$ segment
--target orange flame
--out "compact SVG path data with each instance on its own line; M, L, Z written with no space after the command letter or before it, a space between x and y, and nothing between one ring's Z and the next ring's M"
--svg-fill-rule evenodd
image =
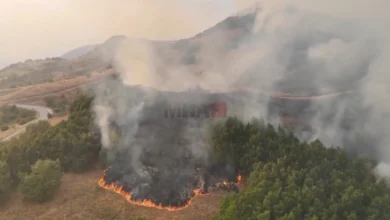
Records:
M208 195L208 193L201 193L201 189L196 189L192 192L194 192L194 196L189 199L185 205L181 206L164 206L161 204L157 204L150 200L146 199L145 199L141 201L132 200L132 198L131 193L124 191L122 186L120 186L113 184L109 184L104 181L104 177L99 180L98 185L103 188L114 192L123 196L129 203L142 206L160 209L165 209L169 211L177 211L185 208L189 206L194 198L199 195Z
M194 198L199 195L210 195L210 193L208 192L203 192L202 193L200 189L196 189L192 192L194 192L194 196L189 199L184 206L164 206L161 204L157 204L152 201L153 200L145 199L141 201L133 200L131 194L131 193L124 191L122 186L115 185L114 183L109 184L105 182L104 177L104 176L99 180L98 185L101 187L107 190L109 190L121 195L130 203L136 205L160 209L165 209L169 211L177 211L188 207L191 203ZM238 174L237 179L237 184L240 184L242 180L242 176ZM226 186L227 184L228 186L228 181L223 181L222 184ZM104 172L106 175L107 168Z
M242 180L242 176L239 174L237 177L237 184L241 184Z

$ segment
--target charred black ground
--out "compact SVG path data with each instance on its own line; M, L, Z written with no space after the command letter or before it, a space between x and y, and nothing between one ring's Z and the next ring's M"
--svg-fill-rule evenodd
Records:
M106 152L109 159L109 167L104 177L104 181L106 185L114 184L116 186L121 186L122 190L130 194L133 201L142 201L149 200L155 204L159 204L164 207L181 207L187 205L190 199L195 195L194 190L199 189L199 193L207 193L210 187L216 187L216 184L222 181L237 181L237 172L231 164L215 164L212 158L212 154L207 142L205 132L206 124L213 120L210 115L201 115L195 118L186 116L180 117L168 117L164 116L164 110L173 106L206 106L211 103L224 100L220 95L206 95L188 93L186 94L172 93L167 96L153 97L153 100L144 101L143 107L137 120L132 125L126 124L119 124L113 121L113 125L121 130L121 136L115 146ZM133 102L135 106L141 102ZM232 187L233 191L239 189Z

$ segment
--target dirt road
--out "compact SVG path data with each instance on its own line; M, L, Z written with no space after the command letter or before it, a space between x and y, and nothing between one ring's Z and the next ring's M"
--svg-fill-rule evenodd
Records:
M37 111L36 112L38 113L38 117L34 120L27 123L20 128L18 130L11 134L1 140L0 141L1 142L7 141L21 133L25 131L26 127L31 124L35 123L42 120L47 120L48 118L48 114L53 114L53 110L49 108L41 106L30 105L20 104L16 104L17 107L20 108Z

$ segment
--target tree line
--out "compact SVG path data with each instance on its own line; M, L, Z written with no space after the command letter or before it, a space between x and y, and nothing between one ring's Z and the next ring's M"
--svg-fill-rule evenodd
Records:
M90 170L96 164L101 147L100 142L100 135L97 129L93 128L93 116L90 110L93 98L85 96L80 96L71 106L69 119L55 126L51 127L47 121L41 121L27 127L25 132L18 137L11 140L0 145L0 198L3 202L7 200L9 194L13 187L19 186L24 196L25 200L37 202L44 202L51 198L59 184L62 172L84 172Z
M310 143L300 142L292 133L287 133L280 127L276 128L256 119L249 123L244 123L235 118L228 118L225 122L217 124L213 129L211 137L211 142L215 158L222 162L232 162L237 166L246 179L247 187L237 194L230 195L223 200L220 211L214 220L253 220L257 219L266 220L359 220L390 219L390 189L383 179L378 178L372 171L376 164L373 160L366 158L352 158L339 148L327 148L318 140Z

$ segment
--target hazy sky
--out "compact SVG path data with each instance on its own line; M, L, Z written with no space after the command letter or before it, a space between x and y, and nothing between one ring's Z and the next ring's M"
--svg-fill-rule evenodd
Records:
M0 68L12 62L23 61L29 58L40 58L48 56L57 56L69 50L82 45L100 43L113 35L122 34L137 37L145 37L155 39L170 39L186 37L194 34L212 25L232 13L234 6L234 0L0 0Z
M122 34L137 37L144 37L154 39L171 39L187 37L207 28L240 9L252 4L256 0L0 0L0 68L11 63L21 61L30 58L44 58L48 56L58 56L76 47L88 44L100 43L113 35ZM319 11L349 17L358 17L363 19L380 18L387 15L384 10L390 7L389 0L380 0L296 0L295 3ZM260 0L274 5L277 0Z

